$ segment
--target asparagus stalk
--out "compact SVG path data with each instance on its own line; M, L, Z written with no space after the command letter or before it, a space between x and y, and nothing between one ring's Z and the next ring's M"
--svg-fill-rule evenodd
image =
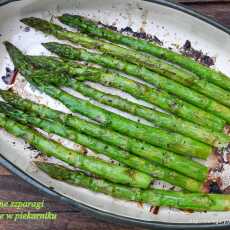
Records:
M158 163L167 167L175 170L185 175L188 175L193 178L200 181L204 181L207 177L208 173L208 169L201 164L185 157L176 154L153 146L146 143L130 137L123 135L112 130L102 127L97 124L86 121L79 118L75 116L57 111L43 105L35 103L27 99L23 99L16 94L12 92L3 90L5 91L0 91L0 95L4 98L3 99L12 105L16 108L23 110L29 113L37 115L43 119L56 120L72 128L81 133L94 137L112 145L116 146L124 150Z
M45 75L42 71L41 77L38 71L36 77L41 79L49 83L55 83L55 84L68 86L76 90L84 95L92 98L100 102L119 109L144 118L148 120L153 122L160 127L168 129L177 132L215 147L219 147L221 145L228 144L230 141L230 137L220 132L216 132L194 124L175 117L175 116L159 112L137 104L131 102L120 97L104 93L101 91L94 89L89 86L86 86L77 80L70 78L63 74L58 74L52 73L52 78L51 75L45 77ZM84 67L80 71L83 75L85 70L85 75L91 72L91 68ZM40 63L40 59L36 57L32 62L38 64ZM103 84L111 85L107 78L102 81ZM46 64L53 61L43 57ZM98 81L97 77L93 77L93 81ZM63 69L61 64L57 65L56 66ZM91 80L92 76L88 77L84 78L90 80ZM75 71L74 68L71 68L71 70ZM102 82L99 80L100 84ZM84 79L82 76L81 79Z
M147 174L153 177L170 183L192 192L203 192L203 187L202 183L183 175L164 167L157 164L133 155L128 152L107 144L99 140L89 136L79 133L74 130L69 128L62 124L51 120L46 120L32 116L26 114L19 110L17 110L5 103L0 102L0 110L12 119L17 120L26 124L33 125L40 128L49 133L53 133L73 141L84 146L93 150L97 153L101 153L126 165L137 170Z
M70 25L68 26L76 27L82 31L111 41L125 45L137 50L146 52L151 54L161 59L164 59L168 61L179 65L198 75L199 77L204 79L230 91L230 80L225 74L216 71L198 63L190 58L177 53L162 47L161 47L154 43L147 41L138 39L118 33L107 28L99 27L96 22L87 19L81 16L65 14L58 19L65 24Z
M177 153L191 156L206 159L211 152L213 151L212 147L202 143L180 135L180 134L175 133L148 126L128 119L124 117L101 108L85 100L79 99L64 91L56 87L42 83L37 83L37 88L41 91L60 101L68 108L73 112L78 112L102 124L106 127L111 128L121 133L138 139L144 141L148 143Z
M81 68L80 64L76 64L72 62L64 62L60 59L54 58L47 56L28 56L28 60L35 66L53 71L64 72L68 73L71 76L78 76L77 79L80 80L88 80L98 82L101 84L111 87L111 86L117 88L126 92L137 98L141 99L158 106L163 109L175 114L185 119L193 122L205 127L215 130L222 131L224 126L226 122L221 118L216 116L188 103L183 101L172 95L170 95L158 89L152 88L143 84L114 73L104 72L103 69L85 66ZM49 78L49 79L54 81L54 79ZM81 76L85 74L85 77ZM91 75L88 73L92 72Z
M20 20L25 24L43 32L49 34L53 35L60 39L64 40L68 40L74 43L77 43L88 48L93 48L120 58L123 60L146 67L173 80L178 82L214 99L223 104L230 107L230 92L227 91L199 77L191 72L185 70L178 66L169 63L165 61L150 55L110 43L90 37L84 34L68 31L57 25L46 21L41 19L31 17Z
M135 76L144 80L156 86L156 87L164 90L171 94L173 94L184 100L201 108L204 110L214 114L220 117L230 123L230 109L227 107L193 90L178 83L163 76L153 72L146 68L120 60L108 55L92 52L86 50L81 48L76 48L72 46L64 44L53 42L43 44L48 50L64 58L75 60L81 60L95 63L100 65L122 71L128 74Z
M78 112L98 122L119 132L127 135L147 142L154 145L183 154L187 154L191 156L203 158L207 158L210 153L212 153L212 148L209 146L186 137L180 136L182 135L176 133L172 133L156 128L151 127L128 119L114 113L108 111L97 106L92 104L85 100L79 99L54 86L44 84L40 81L41 79L40 72L37 76L34 72L32 67L27 63L26 58L18 49L11 44L6 42L5 44L8 52L11 57L13 62L15 66L29 81L33 81L32 84L35 84L38 89L46 93L52 97L61 101L65 105L73 112ZM51 77L47 76L42 79L46 80ZM35 79L40 79L35 83Z
M173 131L178 132L184 135L200 141L215 147L226 145L230 143L230 137L222 133L217 132L206 129L207 128L200 127L191 123L177 118L171 115L165 114L134 103L133 103L118 96L107 94L99 90L97 90L76 80L67 78L65 85L70 87L74 89L84 95L94 99L102 103L122 110L141 117L145 118L145 119L153 122L160 127L168 129ZM62 81L65 79L63 77Z
M40 80L34 81L40 77L32 72L33 69L27 64L25 56L15 47L9 43L5 43L7 49L9 53L16 68L30 81L41 91L60 101L69 108L72 112L78 112L102 124L128 136L136 138L171 151L196 157L206 159L213 151L212 147L200 142L188 138L176 133L171 133L167 131L162 130L158 128L154 128L128 119L119 115L108 111L97 106L92 104L85 100L79 99L64 91L58 88L51 85L43 84ZM50 78L47 76L49 78L44 78L45 80ZM21 61L24 64L20 64ZM26 67L26 70L23 68Z
M55 141L49 140L36 131L28 127L8 118L2 113L0 113L0 126L10 133L25 140L27 142L32 145L37 149L49 156L53 156L73 166L90 172L101 177L116 183L127 184L131 186L143 188L147 188L150 184L152 180L150 176L146 174L126 167L110 164L104 161L97 159L94 157L86 156L63 146Z
M101 179L97 179L86 175L81 172L69 170L61 166L43 162L35 162L38 168L53 178L59 180L78 186L86 188L93 191L102 193L118 198L125 200L131 201L142 202L150 204L156 206L166 206L183 209L188 209L200 211L226 211L230 209L230 195L216 194L187 193L171 191L156 189L142 190L137 188L131 188L127 186L115 184Z

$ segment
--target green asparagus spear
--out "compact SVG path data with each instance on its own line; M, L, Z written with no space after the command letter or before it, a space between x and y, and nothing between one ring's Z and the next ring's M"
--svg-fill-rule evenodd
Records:
M220 132L216 132L196 125L192 123L185 121L175 117L175 116L159 112L140 105L136 104L117 96L106 94L101 91L94 89L89 86L86 86L77 80L69 78L69 77L63 74L58 74L52 73L52 78L50 73L47 75L50 75L46 77L43 71L41 75L38 70L36 77L40 78L49 83L55 83L55 84L68 86L76 90L84 95L94 99L100 102L122 110L130 113L144 118L153 122L160 127L169 129L169 130L181 133L192 138L213 146L218 147L221 145L228 144L230 141L230 137ZM33 63L39 64L39 59L38 61L36 57ZM93 81L97 81L97 77L93 77ZM106 77L105 82L110 84ZM85 70L87 73L91 71L86 69ZM88 77L85 79L91 80L91 75L89 79ZM48 63L49 59L45 62ZM83 73L81 68L81 73Z
M89 67L86 66L82 67L80 65L73 62L64 62L61 60L54 57L44 56L28 56L28 60L35 66L53 71L64 72L68 73L71 76L78 76L77 79L80 80L87 80L99 82L99 83L110 87L111 86L117 88L126 92L137 98L141 99L158 106L163 109L175 114L185 119L193 122L205 127L215 130L222 131L223 127L226 122L221 118L216 116L188 103L183 101L172 95L167 94L159 89L152 88L143 84L114 73L106 72L99 68ZM87 75L84 77L81 75ZM90 75L90 71L92 74ZM48 79L52 80L51 78Z
M60 123L50 120L46 120L32 116L26 114L19 110L14 109L13 107L5 103L0 102L0 110L12 119L17 120L26 124L33 125L42 129L49 133L53 133L63 137L69 139L90 149L108 156L130 167L147 174L153 177L170 183L178 186L186 190L193 192L203 192L203 187L202 183L195 181L195 180L180 174L165 167L156 164L131 154L116 147L107 144L99 140L89 136L76 132L76 131L65 126Z
M128 119L124 117L101 108L85 100L79 99L64 91L56 87L42 83L37 82L36 87L41 91L60 101L68 108L73 112L78 112L102 124L106 127L111 128L121 133L138 139L174 152L195 157L202 158L206 159L211 152L213 151L212 147L202 143L180 135L176 133L170 132L139 123Z
M230 195L216 194L187 193L171 191L156 189L142 190L137 188L133 188L126 186L119 185L100 179L93 178L82 173L83 172L73 171L65 168L61 166L43 162L35 162L38 168L46 173L51 177L55 179L60 180L78 186L86 188L93 191L102 193L118 198L130 201L142 202L150 204L156 206L166 206L183 209L188 209L200 211L225 211L230 210Z
M151 144L161 147L165 149L192 156L206 159L213 151L212 147L202 143L180 135L181 134L173 133L156 128L151 127L128 119L114 113L108 111L97 106L92 104L85 100L79 99L64 91L56 87L49 85L44 84L39 80L32 83L41 91L60 101L69 108L72 112L78 112L98 122L119 132L127 135L144 141ZM17 69L30 81L35 81L37 76L32 74L32 69L28 63L26 67L26 57L15 47L9 43L5 43L6 47L11 58ZM27 70L23 70L25 66ZM24 64L20 64L21 61Z
M160 127L169 129L169 130L177 132L179 128L180 133L185 134L185 136L189 136L192 138L213 146L216 147L229 144L230 142L230 137L222 133L215 132L202 127L197 126L189 122L184 121L175 117L171 115L165 114L131 102L122 98L118 96L107 94L99 90L97 90L76 80L68 78L65 83L67 87L68 86L74 89L84 95L94 99L102 103L122 110L141 117L153 122ZM188 125L190 129L186 129ZM63 80L66 78L62 78L62 82ZM194 130L194 133L190 132L192 131Z
M65 105L73 112L78 112L102 124L106 127L111 128L121 133L138 139L146 142L153 145L178 153L195 157L202 158L206 159L211 152L213 151L212 147L202 143L180 135L176 133L170 132L156 128L151 127L128 119L124 117L108 111L92 104L87 101L78 99L69 94L64 91L52 86L46 86L42 84L37 87L41 90L56 99L61 101Z
M95 174L116 183L128 184L135 187L146 188L151 184L152 178L148 175L144 173L125 167L111 164L101 160L97 159L94 157L86 156L63 146L55 141L49 140L36 131L28 127L8 118L2 113L0 113L0 126L10 133L25 140L27 142L32 145L37 149L49 156L53 156L75 167L77 167Z
M68 31L57 25L46 21L41 19L31 17L20 20L25 24L43 32L49 34L53 35L60 39L64 40L68 40L74 43L77 43L88 48L93 48L120 58L123 60L146 67L173 80L178 82L214 99L223 104L229 106L230 104L230 92L227 91L199 77L191 72L185 70L178 66L169 63L148 54L109 43L101 40L95 39L84 34Z
M171 62L179 65L187 69L196 74L201 78L203 78L210 82L211 82L225 89L230 90L230 80L227 76L220 72L218 72L203 65L202 65L188 57L182 55L167 49L159 46L151 42L134 38L135 37L126 36L120 33L118 33L109 29L101 27L99 28L96 23L81 16L78 16L66 14L58 18L60 21L71 26L76 27L82 31L85 32L110 40L110 41L126 45L137 50L143 51L151 54L159 58L164 59Z
M189 175L191 177L200 181L204 181L207 177L208 173L208 168L199 163L187 158L162 149L155 147L144 142L138 140L118 133L112 130L104 128L94 123L89 122L72 115L60 112L40 104L37 104L27 99L23 99L16 94L10 91L2 90L0 93L4 100L14 106L14 107L32 114L37 115L43 119L56 120L68 126L73 128L79 132L86 134L101 140L105 142L118 147L124 150L158 163L167 167L175 170L185 175Z
M166 91L177 96L182 99L203 109L220 117L230 123L230 109L227 107L199 93L172 80L168 79L163 76L153 72L144 67L141 67L137 65L126 62L108 55L92 52L86 50L81 48L76 48L72 46L64 44L53 42L43 44L48 50L64 58L75 60L81 60L96 63L101 65L107 67L119 70L142 79L154 85L158 88Z

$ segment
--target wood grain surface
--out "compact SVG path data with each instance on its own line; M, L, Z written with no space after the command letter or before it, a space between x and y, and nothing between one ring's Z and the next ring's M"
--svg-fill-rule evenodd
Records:
M38 191L29 184L26 183L21 179L11 174L8 170L1 166L0 167L0 200L36 201L40 201L44 200L46 206L38 212L45 212L47 211L56 212L58 216L55 221L16 221L18 222L10 221L0 221L0 230L60 230L58 229L65 230L129 230L141 230L142 228L131 226L125 224L111 223L99 220L91 213L87 213L86 211L77 209L68 204L64 203ZM193 9L218 21L224 25L230 27L230 0L177 0L177 2ZM1 209L1 213L6 212L17 212L20 210L5 209ZM30 209L26 209L23 211L27 211Z

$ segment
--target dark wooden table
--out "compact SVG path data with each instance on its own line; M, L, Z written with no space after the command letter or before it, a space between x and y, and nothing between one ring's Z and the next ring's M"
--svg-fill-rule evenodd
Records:
M104 230L123 230L128 229L137 230L141 228L126 225L122 225L115 223L109 223L99 220L92 214L85 211L76 209L71 206L37 191L36 189L8 171L4 167L0 166L0 200L27 200L34 201L45 200L45 208L40 211L45 211L49 210L58 214L57 220L53 221L20 221L16 222L10 221L0 221L0 230L49 230L47 229L54 230L58 229L65 230ZM177 1L207 16L214 18L226 26L230 27L230 0L177 0ZM7 212L11 210L3 210Z

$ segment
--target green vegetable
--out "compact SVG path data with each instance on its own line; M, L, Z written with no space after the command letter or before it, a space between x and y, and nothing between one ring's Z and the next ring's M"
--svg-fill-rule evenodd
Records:
M53 133L73 141L97 152L109 156L109 157L129 166L130 167L143 172L151 176L178 186L183 188L186 190L194 192L202 192L203 188L202 183L196 181L169 169L156 164L131 154L116 147L107 144L99 140L89 136L79 133L74 130L67 127L58 122L43 119L32 116L14 108L6 103L0 102L0 110L12 119L17 120L26 124L33 125L44 130L49 133Z
M25 24L43 32L49 34L53 35L60 39L64 40L68 40L72 42L80 44L88 48L93 48L120 58L129 62L143 66L148 68L154 71L180 83L206 95L216 100L225 105L230 106L230 92L227 91L211 83L210 83L194 74L185 70L178 66L171 64L153 56L142 52L139 52L135 50L129 49L87 36L87 35L75 32L68 31L59 26L41 19L31 17L20 20Z
M99 83L110 87L114 87L124 91L132 95L137 98L141 99L158 106L163 109L175 114L187 120L191 121L200 125L214 130L223 131L224 124L226 123L224 120L216 116L188 103L183 101L172 95L170 95L158 89L155 89L122 76L115 73L106 72L99 68L90 67L84 66L82 68L80 64L76 64L72 62L64 62L61 60L54 57L44 56L28 56L27 59L35 66L39 67L43 69L47 69L53 72L61 72L57 74L66 72L69 76L77 76L77 80L87 80L94 81ZM61 81L63 82L62 78L56 81L56 84ZM52 79L49 77L50 80L55 81L56 78Z
M110 41L126 45L137 50L143 51L151 54L161 59L164 59L168 61L179 65L187 69L196 74L200 77L219 86L228 90L230 90L230 80L227 76L220 72L218 72L203 65L202 65L188 57L182 55L162 47L161 47L154 43L143 40L138 39L115 32L106 28L101 27L99 28L96 23L81 16L76 15L70 15L66 14L58 18L60 21L72 27L76 27L82 31L82 32L86 32L99 37L110 40Z
M131 102L120 97L104 93L91 87L84 84L63 74L57 73L48 74L48 76L43 73L45 72L39 73L39 70L36 74L36 77L41 79L49 83L53 83L59 85L63 85L68 86L76 90L82 94L89 97L94 99L100 102L119 109L144 118L153 122L160 127L168 129L172 131L177 132L215 147L219 147L221 145L227 145L230 141L230 137L222 133L213 131L208 129L186 121L175 117L175 116L163 113L157 111ZM106 84L104 85L111 86L111 81L107 77L103 78L99 78L99 83ZM86 75L95 69L84 67L77 72L79 72ZM82 79L90 80L98 82L98 73L96 76L84 77L79 77ZM41 59L36 56L35 59L31 62L39 64ZM47 60L47 57L44 58L46 59L45 63L51 63L53 60ZM119 79L118 77L113 77L113 81ZM62 68L62 64L58 64L59 68ZM74 66L70 71L75 71ZM107 72L104 76L108 76Z
M146 142L166 149L172 151L183 154L206 159L210 153L211 154L213 150L210 146L183 136L179 134L166 131L156 128L151 127L128 119L124 117L108 111L97 106L92 104L85 100L79 99L64 91L58 88L53 86L46 83L41 82L41 75L45 81L51 77L43 74L45 73L40 71L38 75L34 72L32 67L27 62L27 58L15 47L9 43L5 43L8 52L15 66L24 77L33 84L41 91L60 101L69 108L72 112L78 112L104 125L105 127L109 127L119 132L132 137L142 140Z
M118 96L107 94L99 90L97 90L76 80L68 79L65 85L70 87L74 89L84 95L94 99L102 103L122 110L141 117L145 118L145 119L153 122L160 127L168 129L175 132L178 132L184 135L200 141L213 146L216 147L229 144L230 142L230 137L222 133L216 132L202 127L175 117L175 116L155 111L146 107L133 103ZM64 80L64 78L61 79Z
M211 152L212 154L212 148L209 146L186 137L184 137L179 134L166 131L148 126L128 119L124 117L108 111L92 104L85 100L79 99L69 94L64 91L53 86L41 84L36 86L42 91L46 93L56 99L60 101L65 105L73 112L78 112L102 124L106 127L111 128L123 134L127 135L157 146L161 147L170 151L173 151L178 153L195 157L202 158L206 159Z
M38 168L46 173L51 177L58 180L61 180L74 185L86 188L93 191L102 193L118 198L130 201L142 202L150 204L156 206L166 206L183 209L188 209L200 211L226 211L230 210L230 195L216 194L187 193L155 189L143 190L136 188L114 184L101 179L97 179L90 177L86 175L81 172L69 170L61 166L43 162L35 162Z
M28 127L6 117L4 114L0 113L0 126L10 133L17 137L19 137L23 139L27 142L32 145L37 149L49 156L55 157L75 167L88 171L108 180L112 181L116 183L128 184L135 187L146 188L151 184L152 178L148 175L138 171L129 168L111 164L105 162L94 157L86 156L63 146L55 141L49 140L36 131Z
M77 131L96 138L110 144L137 155L158 163L200 181L204 181L207 177L208 173L208 168L197 162L187 158L165 150L155 147L144 142L121 134L110 129L103 128L97 124L86 121L75 116L57 111L43 105L35 103L27 99L23 99L16 94L12 92L3 90L0 93L3 99L15 107L28 113L33 114L42 118L52 120L56 120L64 124L73 128Z
M230 109L227 107L193 90L178 83L163 76L153 72L147 68L143 67L120 60L108 55L92 52L86 50L81 48L77 48L66 44L62 44L54 42L50 42L43 44L48 50L64 58L75 60L81 60L91 62L102 65L102 66L119 70L131 75L142 79L156 86L157 87L177 96L182 99L203 109L220 117L230 123Z

